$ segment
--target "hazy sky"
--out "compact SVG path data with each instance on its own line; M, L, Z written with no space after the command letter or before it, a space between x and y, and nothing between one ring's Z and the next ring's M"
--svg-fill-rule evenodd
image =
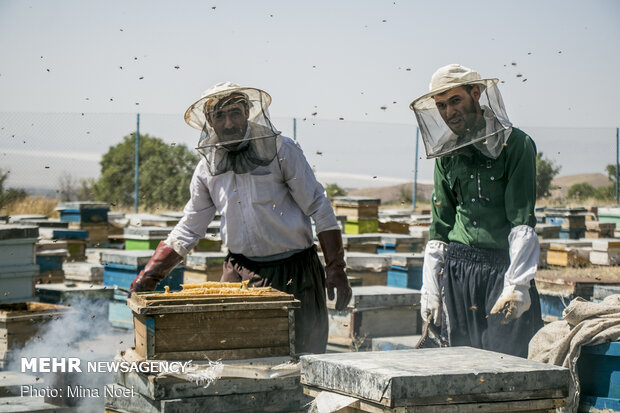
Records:
M95 140L96 130L89 131L89 136L67 135L66 116L33 134L25 129L46 112L122 115L123 123L131 125L136 112L143 113L145 132L158 134L146 121L166 113L167 128L175 130L173 139L193 146L199 135L182 122L182 113L213 83L228 80L266 90L273 96L271 115L282 120L277 126L292 135L292 117L298 118L298 137L308 157L321 173L390 176L393 181L411 179L414 155L415 119L407 104L427 91L431 73L444 64L457 63L477 69L483 77L498 77L510 120L531 134L541 150L563 166L562 173L603 172L605 163L615 162L615 127L620 125L620 112L614 102L620 91L616 75L620 66L620 0L565 1L314 1L172 1L0 0L0 125L0 167L11 167L13 185L24 182L22 157L32 153L30 166L57 153L76 151L91 156L103 153L129 131L122 128L119 134L104 133ZM432 162L424 160L420 167L420 179L431 179ZM36 112L27 114L1 116L3 112ZM65 162L66 169L78 168Z

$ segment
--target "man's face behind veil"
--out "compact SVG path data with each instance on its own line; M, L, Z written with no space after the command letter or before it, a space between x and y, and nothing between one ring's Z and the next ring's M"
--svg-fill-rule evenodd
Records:
M239 140L243 139L248 125L249 110L246 102L239 102L222 106L221 108L217 108L210 112L208 117L210 123L218 137L220 142Z
M458 136L462 136L476 125L480 112L477 101L480 96L479 87L475 86L469 91L465 88L461 86L449 90L441 94L434 96L436 106L442 118L453 132Z

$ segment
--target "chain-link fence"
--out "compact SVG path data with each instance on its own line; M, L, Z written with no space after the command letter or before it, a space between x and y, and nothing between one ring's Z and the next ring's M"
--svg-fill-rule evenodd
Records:
M99 178L101 158L111 147L121 142L123 137L136 132L137 116L133 114L82 113L0 113L0 169L11 171L4 187L23 188L31 192L55 193L63 180L71 179L74 183L87 178ZM416 124L394 124L310 118L274 118L273 123L284 135L297 139L322 184L335 183L344 188L359 188L413 183L416 164ZM523 127L521 128L532 136L543 156L561 167L559 175L596 174L606 175L605 165L616 163L616 128ZM184 144L193 150L199 138L199 132L190 128L185 124L181 115L155 114L140 114L140 134L160 138L168 144ZM418 182L426 185L432 182L433 160L426 159L422 140L418 144ZM134 180L132 174L126 179Z

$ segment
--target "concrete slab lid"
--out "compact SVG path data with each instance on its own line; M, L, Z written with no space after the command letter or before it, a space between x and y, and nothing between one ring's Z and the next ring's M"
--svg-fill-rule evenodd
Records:
M4 224L0 224L0 240L18 239L31 238L37 238L39 235L39 230L37 226L31 225Z
M17 215L10 215L9 220L10 223L13 223L14 221L33 220L44 220L49 218L45 215L33 214L19 214Z
M392 405L397 400L438 397L447 397L493 393L501 393L506 391L521 392L560 389L567 392L570 376L568 369L541 363L517 357L469 347L450 347L446 348L369 352L311 355L301 356L301 369L305 384L377 402L388 400Z
M99 274L103 274L104 267L100 264L84 262L64 262L62 267L66 275L79 274L91 274L95 275Z
M397 245L401 245L410 244L416 242L420 242L425 239L421 236L417 236L409 234L398 234L384 233L381 238L383 243L389 243Z
M392 307L397 306L406 306L418 304L420 301L420 291L411 289L387 286L372 285L374 286L360 286L352 287L352 298L349 304L348 308Z
M616 248L620 248L620 239L610 238L602 238L598 239L592 239L592 249L595 251L602 251L606 252L610 249Z
M356 252L346 252L345 259L348 269L360 271L368 270L377 272L386 271L391 267L391 257L386 254L375 254Z
M100 285L95 285L91 283L69 282L71 283L61 283L39 284L35 286L37 290L58 291L64 292L87 291L94 291L113 290L114 288L110 286Z
M410 219L412 215L412 211L411 210L401 209L383 209L378 212L379 218L390 218L388 219L397 218L405 218Z
M342 234L343 241L349 245L356 245L369 243L373 243L380 244L382 240L382 234L378 233L367 233L363 234Z
M80 210L91 209L110 209L110 203L95 202L85 201L80 201L78 202L69 202L59 203L56 209L58 211L69 209L76 209Z
M376 206L380 205L381 201L379 198L368 197L360 196L344 196L340 197L335 197L332 202L334 206Z
M409 267L420 267L423 265L424 257L424 253L387 253L391 258L392 266Z
M170 232L174 228L172 227L144 226L129 226L124 228L124 236L133 238L133 236L137 236L155 238L166 238Z
M573 248L592 247L592 239L587 240L579 239L581 240L567 239L549 239L550 249L559 250L567 250Z
M184 214L182 211L166 211L168 212L163 212L158 215L161 215L162 217L169 218L179 219L183 218Z
M598 210L598 215L619 216L620 218L620 207L599 207Z
M101 261L104 265L108 263L113 264L134 265L132 266L138 267L146 264L153 254L155 250L119 250L112 252L106 252L101 255Z
M204 264L213 262L217 262L221 263L226 257L228 253L220 252L192 252L185 257L185 261L188 265L191 264Z

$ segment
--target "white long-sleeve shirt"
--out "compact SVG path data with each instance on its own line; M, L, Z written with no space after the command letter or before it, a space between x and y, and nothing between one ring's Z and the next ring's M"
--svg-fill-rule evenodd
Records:
M184 216L171 232L165 242L183 257L205 236L208 224L212 221L217 211L221 214L221 235L230 252L256 258L273 256L311 247L313 239L310 217L315 221L317 233L338 227L336 218L323 187L317 180L300 147L289 138L278 136L278 154L268 166L260 166L246 174L236 174L231 171L218 175L210 175L204 157L197 165L190 186L191 197L184 209Z

